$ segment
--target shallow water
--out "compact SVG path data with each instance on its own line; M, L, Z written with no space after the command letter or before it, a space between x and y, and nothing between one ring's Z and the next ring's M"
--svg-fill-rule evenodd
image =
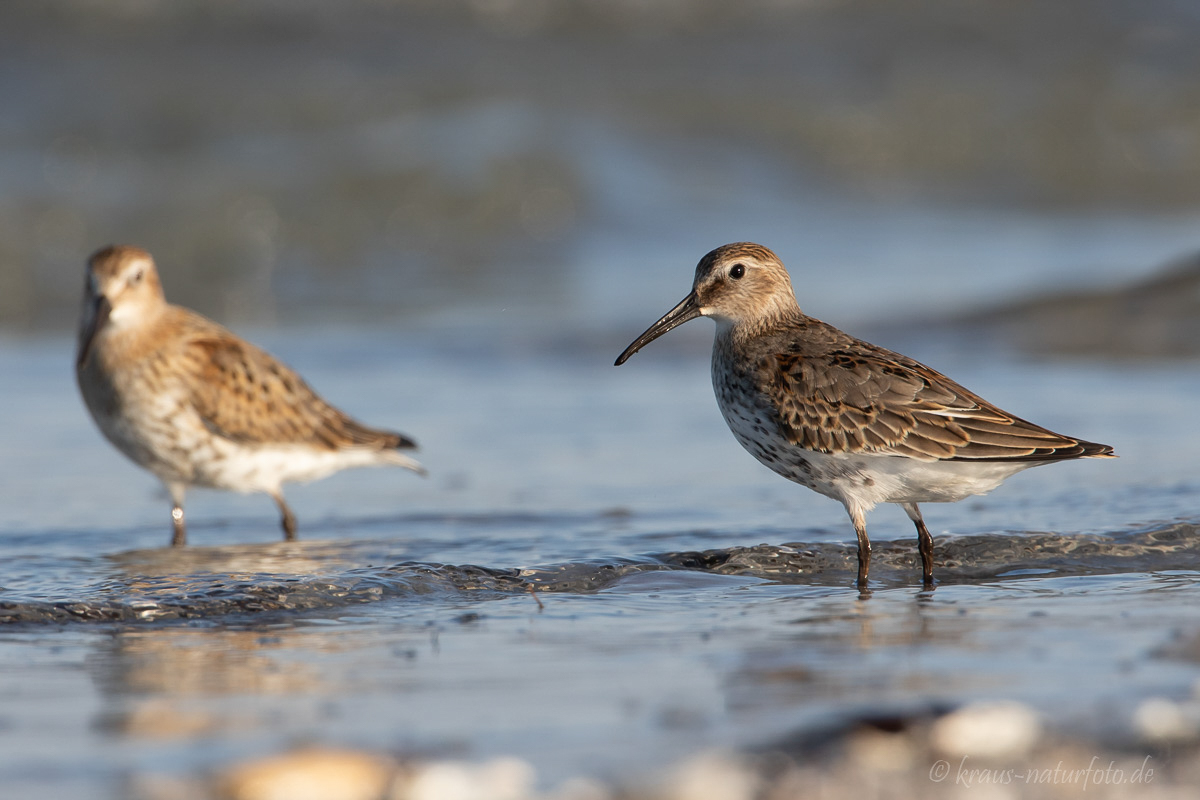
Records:
M465 329L293 330L256 336L307 375L314 386L364 419L401 429L420 440L428 480L397 470L361 470L288 491L300 522L301 542L282 543L270 499L195 491L188 504L192 547L168 549L168 502L153 480L125 462L93 431L71 386L66 340L7 340L0 344L0 369L21 391L6 398L0 509L0 778L14 793L119 798L146 775L191 776L298 743L345 745L408 755L525 758L548 784L571 775L626 779L711 747L804 753L864 716L931 713L982 697L1028 701L1066 734L1137 748L1133 711L1148 696L1188 697L1200 672L1184 643L1200 634L1193 609L1200 596L1195 429L1189 420L1200 377L1177 364L1033 363L999 354L985 361L910 331L893 342L1020 414L1116 446L1121 459L1050 466L1017 475L990 496L924 509L938 544L937 589L921 590L912 528L899 509L880 507L867 520L877 547L869 596L853 589L853 531L838 504L776 478L740 450L722 423L708 385L704 322L700 330L615 370L610 360L625 342L574 344L524 329L477 340Z

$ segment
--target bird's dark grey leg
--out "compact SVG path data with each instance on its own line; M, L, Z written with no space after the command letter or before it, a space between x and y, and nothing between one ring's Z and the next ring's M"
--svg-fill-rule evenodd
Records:
M186 545L186 529L183 506L186 489L185 485L173 484L166 486L173 502L171 514L173 525L172 546L179 547Z
M294 515L286 503L281 493L276 492L271 495L277 504L281 513L281 524L284 534L284 540L290 542L296 540L297 523Z
M858 564L857 585L862 590L867 586L871 552L871 546L865 526L865 518L862 512L848 509L851 519L856 531L858 542Z
M180 547L186 545L186 529L182 505L174 504L171 513L173 524L173 534L171 542L171 546Z
M916 503L902 504L905 511L916 527L918 535L918 546L922 561L922 568L923 580L926 587L933 586L933 540Z

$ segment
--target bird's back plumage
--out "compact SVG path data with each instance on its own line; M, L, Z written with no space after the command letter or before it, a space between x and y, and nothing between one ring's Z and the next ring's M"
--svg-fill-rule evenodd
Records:
M982 461L1048 461L1111 454L1113 448L1056 433L1004 411L940 373L915 360L855 338L818 320L801 315L778 330L763 332L739 344L736 338L726 345L731 372L751 366L753 383L769 408L775 409L780 432L794 445L821 453L861 453L904 457L924 461L947 460Z
M356 447L365 447L379 450L413 448L414 442L403 435L364 426L318 396L298 374L266 352L217 325L184 309L173 307L173 315L186 319L192 333L179 343L178 367L189 387L189 400L207 428L217 435L244 445L297 444L334 450Z

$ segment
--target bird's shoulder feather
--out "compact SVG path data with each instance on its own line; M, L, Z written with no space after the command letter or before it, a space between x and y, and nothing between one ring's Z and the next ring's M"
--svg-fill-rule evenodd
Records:
M413 443L401 435L365 427L325 401L293 370L270 354L204 317L182 309L177 321L184 332L176 356L185 380L191 404L207 428L215 434L243 444L300 444L322 446L330 450L359 446L380 448L413 447Z

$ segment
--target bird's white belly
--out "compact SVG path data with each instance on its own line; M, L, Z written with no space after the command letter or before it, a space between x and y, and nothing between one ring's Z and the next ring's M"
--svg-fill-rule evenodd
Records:
M907 457L863 454L829 454L805 451L812 469L824 486L816 490L845 502L849 500L867 509L879 503L955 502L970 496L988 493L1013 474L1036 465L1040 462L1017 462L921 461Z
M241 492L277 491L284 482L308 482L326 477L345 468L379 463L379 453L367 449L323 450L301 445L244 445L214 436L207 449L213 456L203 461L197 460L195 465L195 484Z

